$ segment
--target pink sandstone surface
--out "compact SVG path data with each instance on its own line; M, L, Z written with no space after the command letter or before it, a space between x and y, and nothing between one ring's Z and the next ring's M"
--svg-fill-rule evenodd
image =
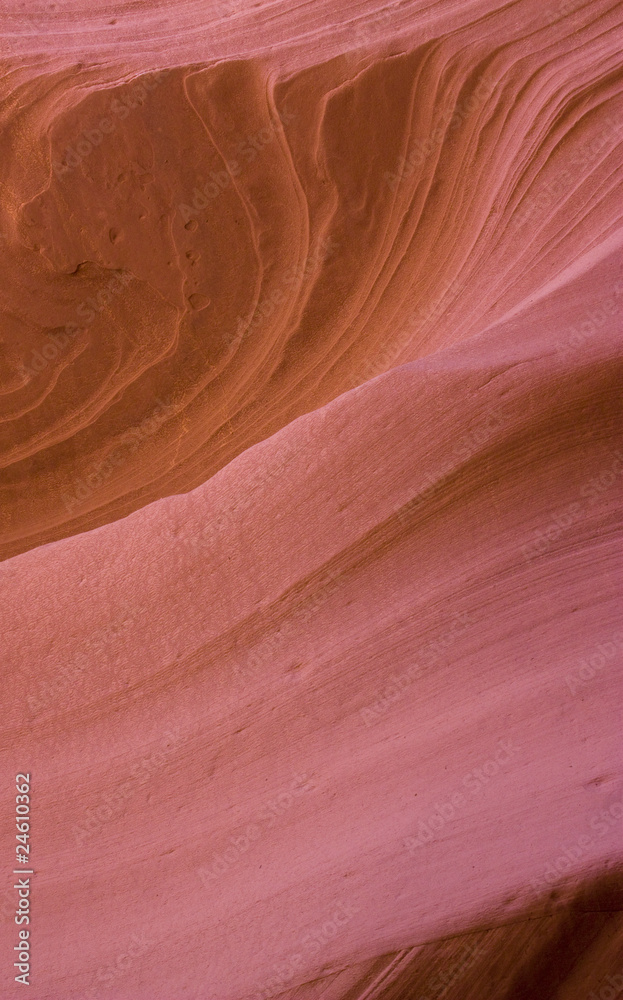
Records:
M70 0L61 6L1 4L0 207L0 659L3 689L1 814L6 878L0 893L0 997L68 1000L577 1000L623 996L621 680L621 305L623 298L621 199L621 6L602 1L348 4L205 2L83 5ZM30 986L15 981L15 777L30 775Z

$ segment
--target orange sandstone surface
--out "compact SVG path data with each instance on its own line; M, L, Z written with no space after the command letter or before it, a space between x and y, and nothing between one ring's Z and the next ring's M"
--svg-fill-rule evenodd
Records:
M623 996L621 690L621 308L623 297L621 199L621 10L609 2L346 4L203 2L19 6L11 0L0 8L0 572L2 821L6 879L0 893L0 997L68 1000L577 1000Z

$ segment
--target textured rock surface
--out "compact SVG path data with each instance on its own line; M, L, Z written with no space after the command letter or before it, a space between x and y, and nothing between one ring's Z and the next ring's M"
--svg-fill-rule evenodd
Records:
M159 56L136 53L137 21L129 16L97 31L80 19L62 43L53 32L10 39L25 52L3 77L2 237L2 397L0 443L3 557L116 519L157 498L193 489L249 446L381 371L468 338L525 303L617 233L620 210L620 89L617 20L606 4L593 4L553 22L539 4L524 3L483 20L473 15L442 29L449 5L439 4L431 17L412 9L409 39L391 42L402 20L364 21L354 39L369 47L322 62L327 24L298 47L205 66L221 54L225 30L231 47L249 43L251 15L226 17L206 41L176 22ZM141 12L146 37L156 40L165 25ZM283 7L276 21L295 38L292 10ZM180 16L208 17L202 5L175 8Z
M3 822L8 859L13 853L13 777L21 769L32 773L33 922L32 994L38 1000L265 1000L570 999L623 995L620 705L621 623L621 365L620 14L607 3L543 5L417 4L376 12L373 6L205 5L36 9L3 8L0 246L0 446ZM12 978L15 896L10 877L1 901L3 997L21 995Z

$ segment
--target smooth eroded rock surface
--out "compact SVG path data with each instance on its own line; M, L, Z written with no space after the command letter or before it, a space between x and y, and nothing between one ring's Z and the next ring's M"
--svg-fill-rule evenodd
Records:
M0 899L1 996L11 1000L25 989L15 981L14 778L30 774L31 997L44 1000L575 1000L623 996L621 692L621 307L622 301L620 12L606 2L362 5L222 3L18 7L5 3L1 13L0 183L0 575L2 810L7 875Z

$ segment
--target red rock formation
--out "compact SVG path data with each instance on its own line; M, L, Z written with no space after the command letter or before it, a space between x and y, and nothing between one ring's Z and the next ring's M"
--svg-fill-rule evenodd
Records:
M620 424L620 77L616 10L605 3L521 4L348 9L189 4L132 9L5 10L0 222L2 523L3 810L13 858L13 778L22 768L31 778L29 797L32 911L32 994L37 1000L320 999L572 1000L623 995L620 720L620 523L615 513L623 476ZM8 884L2 903L3 998L22 995L13 978L18 890Z
M278 69L265 56L199 66L196 45L183 50L190 65L152 70L144 55L125 66L126 46L76 67L72 52L50 58L59 41L43 33L36 41L52 71L25 57L4 76L1 247L5 279L2 291L2 555L8 555L121 517L152 500L196 487L248 447L372 375L469 337L530 300L615 233L621 194L614 185L620 154L618 55L614 17L599 3L549 25L537 5L524 4L521 20L502 10L484 27L472 22L429 38L414 20L409 45L392 54L389 40L357 58L338 57L311 65L299 53ZM114 24L115 37L138 27Z

